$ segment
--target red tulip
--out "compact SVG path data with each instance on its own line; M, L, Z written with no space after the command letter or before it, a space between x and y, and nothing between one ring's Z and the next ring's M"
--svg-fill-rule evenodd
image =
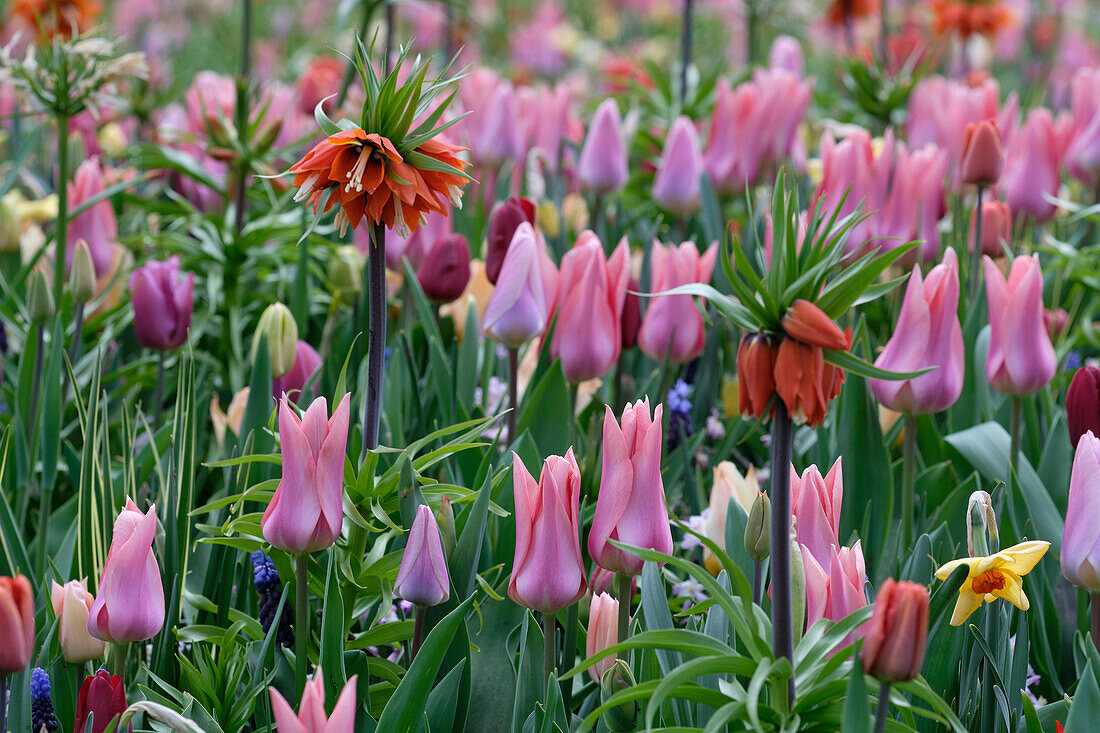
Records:
M881 588L875 601L873 613L865 632L865 638L860 657L864 671L880 680L895 682L912 680L920 673L926 650L929 614L929 598L927 590L923 585L906 581L898 582L888 578Z

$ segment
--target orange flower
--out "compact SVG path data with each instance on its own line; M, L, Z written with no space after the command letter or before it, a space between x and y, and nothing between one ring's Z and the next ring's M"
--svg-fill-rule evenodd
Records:
M446 214L445 206L447 199L460 206L462 185L468 181L466 176L419 167L409 160L424 157L462 171L470 164L456 156L463 148L435 139L425 141L404 157L389 139L376 133L369 134L359 127L336 133L321 141L289 170L296 175L292 184L300 189L295 196L296 201L306 200L316 211L321 205L326 213L336 202L341 206L335 221L342 235L350 225L354 229L365 215L371 224L383 223L386 227L406 236L417 229L424 216L430 211Z
M40 39L49 40L56 36L70 38L92 27L102 9L102 5L94 0L16 0L11 7L11 15L27 27L37 29Z
M828 21L831 25L839 26L851 21L876 14L879 10L879 0L833 0L826 12Z
M738 402L741 415L746 419L764 417L775 388L774 373L777 349L772 338L763 334L750 334L745 336L739 347L737 357L738 383Z
M941 35L956 32L961 38L966 38L973 34L991 35L1012 22L1012 16L998 0L978 0L972 3L965 0L932 0L931 6L934 16L933 26L936 32Z

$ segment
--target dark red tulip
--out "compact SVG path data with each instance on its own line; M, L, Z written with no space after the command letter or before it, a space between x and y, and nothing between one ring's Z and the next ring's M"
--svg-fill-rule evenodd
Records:
M505 201L497 203L494 207L490 216L485 258L486 276L492 284L496 284L505 256L516 230L522 223L527 222L533 225L535 221L535 208L533 202L523 198L511 197Z
M460 234L450 234L439 239L431 246L417 272L417 278L426 296L431 300L438 303L447 303L455 300L463 293L470 278L470 251L466 238Z
M1066 397L1067 422L1072 447L1076 447L1081 436L1090 430L1096 435L1100 435L1100 369L1092 366L1085 366L1078 370L1071 381Z
M94 675L86 677L79 692L73 731L84 731L88 718L92 717L91 733L102 733L114 719L123 713L127 707L124 685L120 676L116 675L112 676L105 669L101 669Z

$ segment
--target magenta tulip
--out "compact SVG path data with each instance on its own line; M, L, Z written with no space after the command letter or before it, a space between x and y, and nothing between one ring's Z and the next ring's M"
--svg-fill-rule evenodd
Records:
M468 243L464 235L458 234L449 234L435 241L430 247L416 273L417 280L429 300L438 303L449 303L461 296L469 281L471 272L470 267L471 257Z
M313 677L306 684L297 713L274 687L269 688L272 711L274 715L276 729L282 733L355 733L357 675L353 675L344 687L330 716L326 715L325 704L325 689L322 669L318 667Z
M96 733L103 733L114 720L124 713L127 707L124 683L119 675L112 675L104 669L100 669L95 674L85 677L78 694L73 731ZM132 732L132 725L126 729ZM91 718L91 728L87 727Z
M587 589L587 580L579 542L579 520L580 470L570 447L564 457L550 456L545 461L537 484L517 455L513 452L513 479L516 525L516 545L514 562L508 589L508 596L518 604L543 613L553 613L574 603L584 595Z
M665 295L648 299L647 309L638 336L638 343L642 351L651 359L660 363L680 364L696 358L703 350L705 343L705 324L694 297L689 295ZM689 284L710 282L718 252L716 244L712 244L701 256L694 242L685 242L680 245L663 245L655 241L651 253L651 292L657 293Z
M923 414L941 411L955 403L961 393L965 374L965 355L961 328L957 313L959 288L957 256L952 248L946 248L942 263L932 268L926 280L922 280L919 266L914 266L894 333L875 362L875 367L894 372L912 372L934 366L934 370L918 377L904 380L871 380L871 387L876 399L889 409L906 414Z
M273 379L272 388L273 397L278 400L284 393L296 401L307 382L321 369L322 359L319 353L307 342L299 340L296 347L295 360L289 372L282 376Z
M795 76L801 78L804 72L804 66L803 55L800 43L797 39L789 35L779 35L773 41L769 51L768 64L771 69L781 69L789 72Z
M1084 366L1076 372L1067 390L1066 401L1067 425L1072 446L1076 446L1083 435L1090 430L1096 435L1100 435L1100 368L1093 366Z
M407 237L403 237L394 230L387 228L385 237L387 269L404 274L403 260L407 258L412 269L415 273L423 261L426 253L434 242L452 232L452 222L448 215L430 211L425 217L424 223ZM359 227L354 232L353 238L356 246L363 255L369 258L372 249L370 241L370 227Z
M601 193L609 193L624 187L628 177L626 149L619 110L614 99L607 99L599 105L595 113L584 142L578 163L578 177L583 187Z
M446 559L443 551L438 524L434 515L428 506L420 505L407 539L398 576L394 586L394 594L415 605L425 607L434 606L446 601L449 597L450 582Z
M76 241L84 239L92 256L96 277L100 277L110 272L114 260L118 231L116 216L109 199L101 199L73 217L68 224L67 255L66 261L67 271L71 269ZM75 173L73 182L69 186L69 209L74 210L104 191L103 170L97 158L89 158L79 165Z
M653 185L653 198L662 207L681 216L692 213L699 208L701 187L700 177L704 169L703 160L697 133L689 118L681 116L674 122L667 135Z
M325 397L314 399L301 419L292 411L286 398L279 400L279 432L282 456L282 478L260 522L264 538L275 547L294 554L310 553L331 546L341 532L343 517L343 478L350 411L350 395L345 395L330 418Z
M609 260L605 258L600 240L592 231L584 231L571 250L564 255L558 280L557 319L550 346L551 358L560 358L564 375L569 382L577 383L603 375L615 364L621 352L621 321L629 273L629 249L625 239L618 246Z
M843 493L843 477L842 462L839 457L824 478L816 465L809 465L800 478L792 465L791 469L791 511L794 522L797 542L809 551L823 567L828 567L832 550L839 547L838 532Z
M984 256L985 276L990 326L991 330L986 368L986 375L990 385L1000 392L1015 396L1030 394L1039 390L1051 380L1057 367L1057 358L1043 321L1042 274L1037 256L1019 256L1013 261L1007 281L990 258Z
M138 342L144 347L156 350L168 350L180 346L186 339L193 313L193 295L194 273L189 273L180 281L179 257L173 256L164 262L150 261L132 273L130 283L134 316L134 331Z
M165 616L165 602L160 570L152 547L158 525L153 506L143 515L130 498L115 521L111 545L102 573L95 600L90 609L87 622L87 632L96 638L115 643L122 643L145 640L154 637L163 627Z
M1100 440L1090 429L1078 441L1071 473L1068 506L1063 538L1061 560L1063 575L1073 584L1092 593L1100 593Z
M611 540L668 554L672 552L672 541L661 472L662 428L662 405L657 405L651 417L648 399L624 407L620 425L610 407L606 405L603 427L603 461L600 487L588 543L589 554L598 565L612 572L636 575L641 573L643 565L641 558L613 546Z
M510 348L516 348L545 332L553 308L557 285L557 271L549 257L542 235L525 221L517 229L511 245L507 251L496 286L491 295L483 320L483 328L486 335Z

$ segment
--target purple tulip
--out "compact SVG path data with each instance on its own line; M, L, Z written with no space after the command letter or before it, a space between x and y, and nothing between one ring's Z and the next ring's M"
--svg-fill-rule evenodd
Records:
M1051 381L1057 367L1057 358L1043 321L1042 274L1037 256L1018 256L1013 262L1007 281L990 258L985 255L984 260L988 308L991 332L986 367L986 375L990 385L1002 393L1018 396L1034 393Z
M512 197L502 202L499 202L494 206L490 215L485 257L485 274L490 283L496 285L506 254L517 229L522 223L527 222L533 225L535 221L535 205L527 199Z
M673 124L667 135L653 186L653 198L659 205L676 214L687 215L698 209L700 201L700 176L704 170L702 154L696 130L689 118L681 116Z
M490 297L483 321L483 330L486 335L510 348L516 348L543 333L547 326L553 309L558 277L556 269L549 257L541 233L525 222L518 227L501 267L497 284Z
M620 114L615 100L609 98L600 104L595 113L584 142L578 163L578 177L583 187L601 193L610 193L623 187L627 181L628 173L626 150Z
M398 596L415 605L424 607L435 606L448 600L450 584L446 559L443 551L438 524L428 505L420 505L408 536L394 590Z
M1090 429L1078 441L1070 479L1069 498L1063 539L1061 559L1063 575L1072 583L1092 593L1100 593L1100 440Z
M114 211L109 200L103 198L72 218L68 226L67 255L67 271L71 269L74 258L74 251L77 241L84 239L92 256L96 278L101 277L110 271L114 261L118 229ZM75 173L73 182L69 187L69 207L74 210L90 199L102 193L104 189L103 171L97 158L89 158L79 165Z
M168 350L180 346L186 339L193 312L193 295L194 273L189 273L180 281L179 258L174 255L164 262L148 261L143 268L136 269L130 278L130 286L134 316L134 329L137 340L144 347L157 350Z

